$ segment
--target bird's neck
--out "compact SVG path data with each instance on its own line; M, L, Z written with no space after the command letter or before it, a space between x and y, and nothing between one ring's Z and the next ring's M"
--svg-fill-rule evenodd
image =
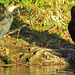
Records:
M13 16L9 11L5 10L4 13L6 18L11 18Z
M8 11L6 10L4 11L5 17L6 18L11 22L13 21L13 15Z

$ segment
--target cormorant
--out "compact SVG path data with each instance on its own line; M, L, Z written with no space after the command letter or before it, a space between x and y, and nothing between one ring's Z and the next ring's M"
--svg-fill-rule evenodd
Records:
M74 5L71 9L71 21L69 22L68 29L70 34L73 41L75 42L75 7Z

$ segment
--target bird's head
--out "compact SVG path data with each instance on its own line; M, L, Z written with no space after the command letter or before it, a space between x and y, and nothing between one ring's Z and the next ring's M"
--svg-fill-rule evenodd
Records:
M16 5L10 5L6 7L6 10L11 13L12 13L15 8L20 7L20 5L18 4Z
M75 7L74 5L71 9L71 16L72 18L75 17Z

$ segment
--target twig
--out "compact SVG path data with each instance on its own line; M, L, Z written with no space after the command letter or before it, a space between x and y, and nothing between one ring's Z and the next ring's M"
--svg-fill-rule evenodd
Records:
M12 34L18 31L17 37L17 41L18 41L20 30L24 27L28 25L24 25L18 29L15 30L10 32L7 34L5 35L8 36L10 34Z
M19 37L20 31L22 28L27 26L28 25L23 25L18 31L17 38L17 42Z
M46 52L46 47L50 44L48 43L47 43L44 49L44 52ZM46 57L45 56L45 58L46 58Z
M6 34L6 36L10 34L12 34L20 30L18 29L15 30L10 32Z
M54 27L48 30L48 32L49 32L55 29L56 27L57 29L57 25L54 26Z
M45 47L46 48L49 44L48 42Z

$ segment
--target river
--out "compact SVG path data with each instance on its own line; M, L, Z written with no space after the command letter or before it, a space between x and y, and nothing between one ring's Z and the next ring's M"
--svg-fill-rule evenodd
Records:
M75 70L74 66L66 66L68 67L64 66L26 66L28 67L24 66L16 66L12 67L0 67L0 75L75 75Z

